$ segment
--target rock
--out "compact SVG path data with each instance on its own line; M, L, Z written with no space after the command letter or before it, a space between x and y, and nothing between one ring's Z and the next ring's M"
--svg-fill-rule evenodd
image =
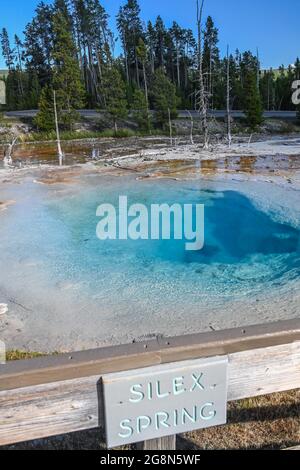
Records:
M15 204L15 201L11 200L7 200L9 201L0 201L0 212L6 210L8 206L13 205L11 204Z
M6 304L0 304L0 316L6 314L8 311L8 305Z

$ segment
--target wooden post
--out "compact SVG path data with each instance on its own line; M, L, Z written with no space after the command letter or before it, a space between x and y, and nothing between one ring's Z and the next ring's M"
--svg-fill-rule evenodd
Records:
M168 451L169 450L176 450L176 435L171 435L173 436L169 436L150 440L137 444L137 450L149 451L154 450Z

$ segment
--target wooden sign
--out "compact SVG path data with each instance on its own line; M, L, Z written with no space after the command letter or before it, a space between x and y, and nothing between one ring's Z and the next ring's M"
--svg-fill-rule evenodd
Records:
M219 425L226 423L227 413L227 371L228 361L226 357L215 357L217 358L202 359L162 365L143 369L106 375L102 377L103 383L106 436L108 448L124 445Z

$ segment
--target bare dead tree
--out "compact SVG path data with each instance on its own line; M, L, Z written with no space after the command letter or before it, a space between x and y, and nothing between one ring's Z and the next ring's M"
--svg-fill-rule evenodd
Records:
M147 110L148 121L147 126L148 124L148 130L151 135L150 115L149 108L149 95L147 78L146 69L145 59L143 60L142 61L143 75L144 85L144 89L146 102Z
M136 51L136 47L135 50L135 60L136 76L136 83L138 88L140 88L140 80L139 69L138 56Z
M4 151L4 157L3 161L4 167L7 167L12 166L13 162L12 159L14 148L17 142L19 137L18 136L14 136L12 142L8 144Z
M269 112L270 108L270 73L268 70L268 75L267 90L267 101L268 105L267 106Z
M187 112L189 116L191 121L190 134L190 141L192 145L194 144L193 135L194 122L193 119L191 112L188 110L185 111Z
M230 94L231 90L230 83L230 70L229 51L229 46L227 46L227 130L228 144L230 149L232 141L231 126L231 119L230 100Z
M180 65L179 48L179 44L177 38L176 40L176 59L177 77L177 84L179 89L181 85L180 74Z
M251 134L248 141L248 148L250 148L250 146L252 139L253 135L251 132Z
M173 135L172 124L170 108L168 108L168 112L169 124L169 128L170 142L171 147L173 144Z
M212 63L212 45L210 42L210 52L209 71L209 85L210 103L211 109L215 108L214 107L214 103L213 88L213 82Z
M124 28L122 32L123 40L123 45L124 53L125 67L126 73L127 83L129 83L129 70L128 61L127 52L126 35L124 30Z
M199 111L204 138L204 143L203 148L208 149L209 136L208 131L207 104L207 95L205 89L203 70L203 61L202 38L202 20L203 14L204 0L201 0L201 5L199 4L199 0L197 0L197 18L198 40L198 81L199 89L197 93L197 107Z
M145 61L143 61L142 64L143 70L143 74L144 86L145 96L147 104L148 110L149 108L149 97L148 86L146 70Z
M56 96L56 91L54 90L53 89L54 108L55 123L56 129L57 143L59 162L59 166L62 166L63 156L64 156L62 151L60 137L58 121L57 109Z

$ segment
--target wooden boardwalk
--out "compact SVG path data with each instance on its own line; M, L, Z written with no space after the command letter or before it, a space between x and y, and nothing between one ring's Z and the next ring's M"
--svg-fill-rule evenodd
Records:
M95 428L104 426L101 375L108 373L133 370L150 366L207 357L227 356L229 361L229 380L228 397L230 401L300 388L300 318L271 324L170 338L158 338L154 340L122 346L112 347L23 361L12 362L0 367L0 445L22 442L28 440ZM175 448L174 436L143 443L144 448Z

